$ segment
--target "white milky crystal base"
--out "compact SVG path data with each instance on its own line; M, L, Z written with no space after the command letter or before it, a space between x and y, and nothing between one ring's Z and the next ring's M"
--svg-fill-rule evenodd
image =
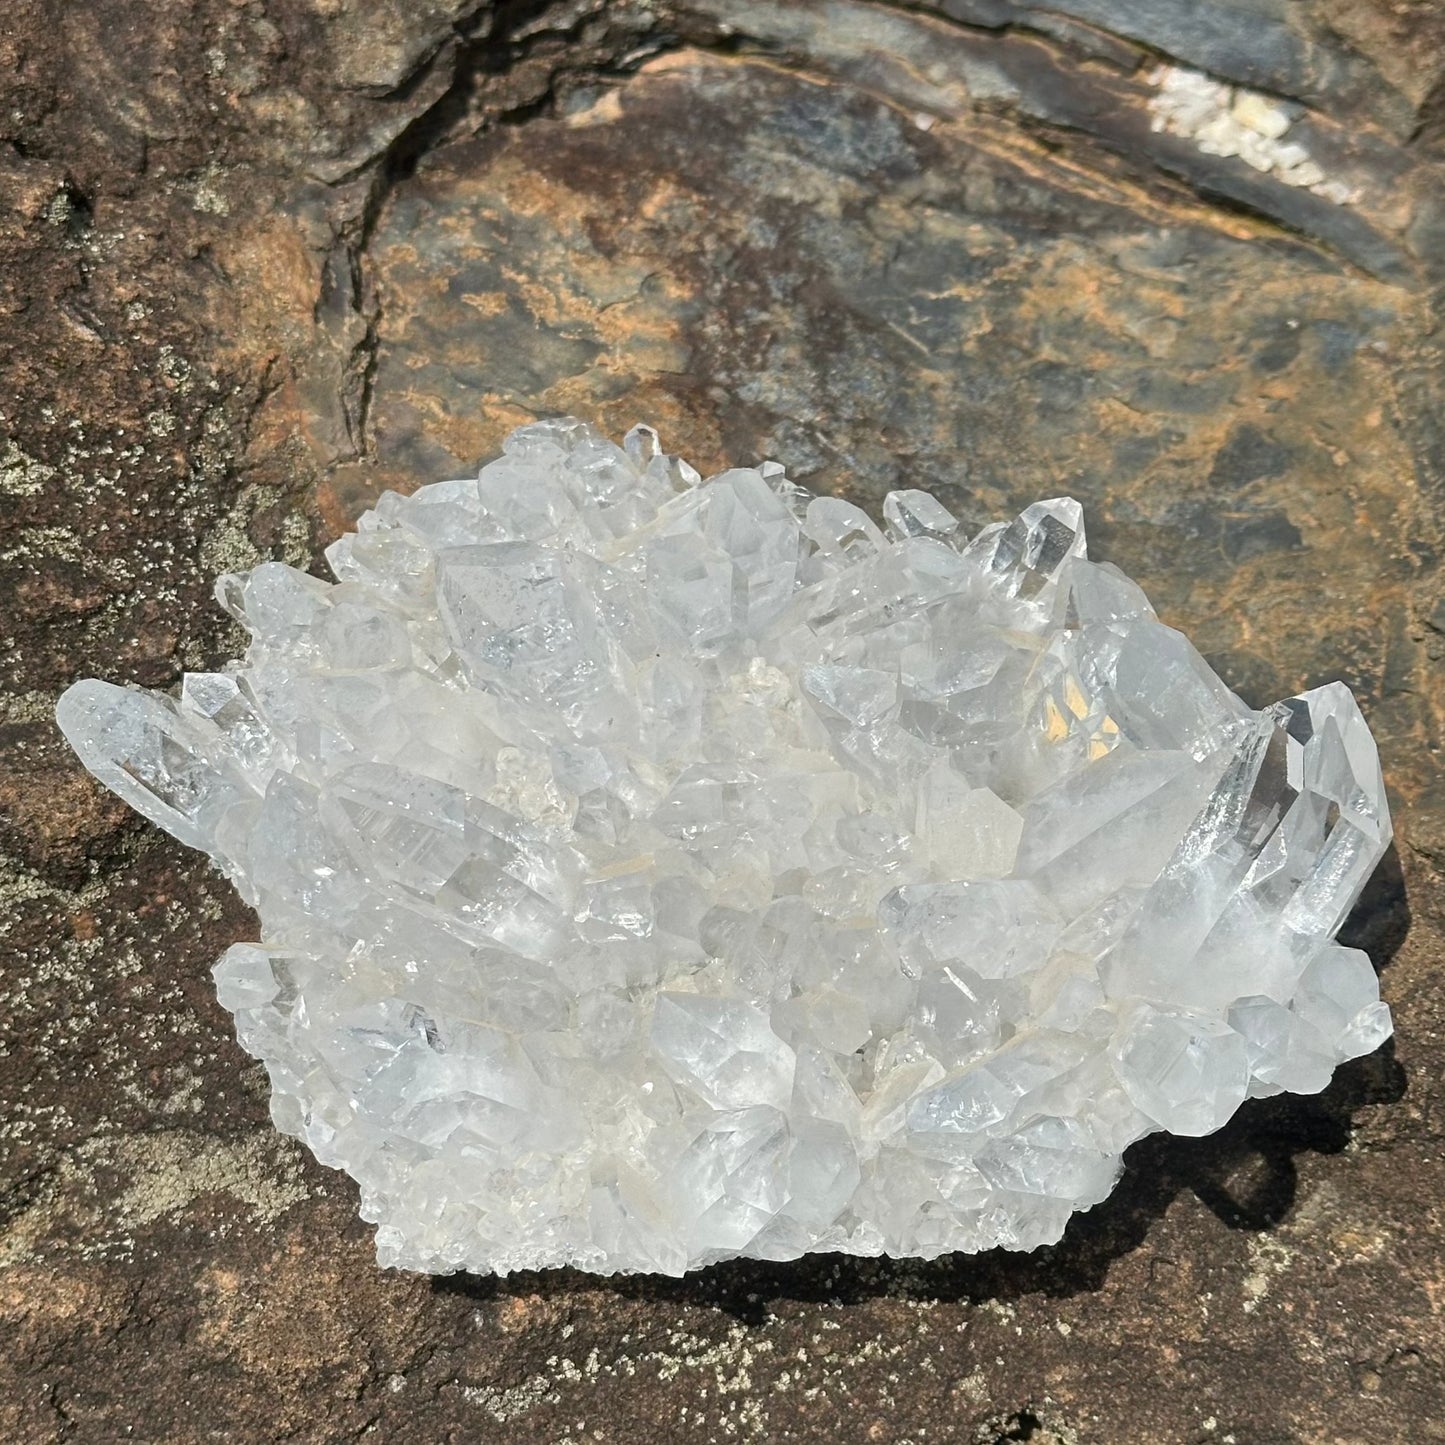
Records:
M59 701L58 722L88 769L152 821L215 858L262 919L263 942L233 946L214 970L241 1041L270 1071L275 1124L357 1179L382 1263L435 1272L552 1266L673 1274L734 1255L784 1260L814 1249L909 1256L1043 1245L1113 1188L1127 1144L1156 1129L1197 1136L1219 1128L1249 1096L1322 1089L1338 1062L1376 1049L1391 1029L1369 958L1332 940L1391 836L1376 748L1348 690L1336 683L1252 713L1116 568L1087 560L1079 505L1047 500L969 540L938 500L915 490L889 496L883 529L851 503L802 491L774 463L702 479L638 427L620 448L579 422L524 426L479 476L387 496L327 552L335 586L274 562L219 581L218 597L253 636L244 663L184 680L179 699L80 681Z

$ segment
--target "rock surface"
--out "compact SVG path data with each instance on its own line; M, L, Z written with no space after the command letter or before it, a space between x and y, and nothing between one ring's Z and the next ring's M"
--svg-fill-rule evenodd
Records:
M16 0L0 40L0 313L14 345L0 359L0 580L10 601L0 671L3 993L0 1308L8 1339L0 1431L7 1439L476 1439L1238 1440L1431 1438L1445 1412L1441 1250L1445 795L1439 783L1445 627L1438 562L1445 480L1438 340L1444 44L1434 7L1373 0L1243 3L828 5L425 4L320 0L104 0L79 8ZM565 1274L433 1284L376 1271L347 1186L271 1134L263 1095L210 992L209 962L255 924L195 859L132 821L81 775L47 720L56 693L86 673L163 686L235 648L206 599L214 572L272 557L306 564L388 484L477 459L519 420L559 410L585 413L616 432L647 416L699 464L778 453L810 484L875 508L890 485L935 489L971 527L1043 494L1080 495L1099 541L1252 704L1342 676L1363 701L1394 795L1400 845L1349 927L1381 968L1398 1038L1309 1101L1257 1101L1217 1137L1137 1146L1119 1193L1037 1257L719 1267L683 1282L604 1284ZM1359 195L1345 207L1150 127L1148 74L1160 56L1302 104L1293 132Z

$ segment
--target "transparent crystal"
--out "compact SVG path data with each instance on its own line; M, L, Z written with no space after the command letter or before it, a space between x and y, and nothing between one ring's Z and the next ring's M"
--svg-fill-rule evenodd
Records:
M1377 1048L1391 1027L1369 960L1333 938L1391 837L1377 752L1351 695L1338 683L1251 713L1116 568L1087 559L1081 508L1068 498L1042 502L970 539L934 497L908 489L885 499L882 528L851 502L809 495L772 462L704 479L639 426L618 447L579 421L522 427L478 476L386 496L328 551L335 586L272 562L218 583L218 597L253 639L241 664L185 679L178 700L84 680L59 700L57 720L87 767L151 821L214 856L261 915L262 941L232 946L214 972L242 1042L270 1071L275 1123L357 1179L383 1262L417 1269L499 1271L548 1265L674 1273L735 1254L783 1260L813 1249L906 1255L1042 1245L1111 1189L1128 1143L1153 1129L1195 1135L1220 1127L1247 1096L1322 1089L1338 1062Z

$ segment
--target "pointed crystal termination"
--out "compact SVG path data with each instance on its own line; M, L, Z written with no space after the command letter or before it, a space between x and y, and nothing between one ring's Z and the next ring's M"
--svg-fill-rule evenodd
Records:
M214 852L217 824L230 809L243 801L246 788L226 764L220 732L199 715L186 716L169 696L122 688L89 678L71 685L57 703L56 718L62 733L90 772L142 815L191 847Z
M328 551L336 586L273 563L219 581L217 596L253 637L243 664L186 679L178 700L84 680L60 698L58 722L87 768L149 819L217 860L261 914L263 940L231 947L214 972L241 1041L269 1069L275 1124L357 1179L383 1262L415 1269L497 1271L557 1264L674 1273L734 1255L783 1260L814 1249L916 1256L1041 1245L1112 1188L1127 1144L1154 1129L1197 1135L1220 1127L1248 1096L1323 1089L1337 1063L1378 1047L1391 1027L1369 959L1334 939L1391 837L1377 750L1348 690L1336 683L1251 713L1116 568L1088 559L1079 504L1048 500L969 539L939 499L908 489L885 499L882 528L856 505L807 493L772 462L703 479L640 426L618 447L577 420L521 427L479 476L386 496Z

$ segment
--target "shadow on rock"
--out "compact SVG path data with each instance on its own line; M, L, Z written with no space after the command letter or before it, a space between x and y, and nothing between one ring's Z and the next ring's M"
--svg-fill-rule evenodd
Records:
M1072 1220L1060 1243L1025 1254L996 1249L979 1255L950 1254L931 1261L822 1254L784 1263L739 1259L707 1267L680 1279L652 1276L595 1276L568 1269L519 1273L503 1279L463 1274L435 1279L435 1290L481 1301L505 1296L589 1292L720 1310L747 1324L762 1324L774 1300L848 1304L877 1296L975 1302L1037 1294L1059 1298L1097 1290L1112 1264L1136 1249L1178 1196L1189 1191L1229 1228L1263 1232L1283 1222L1295 1202L1298 1181L1297 1160L1302 1153L1335 1154L1348 1146L1359 1109L1401 1099L1407 1080L1390 1039L1374 1054L1339 1067L1327 1089L1314 1096L1283 1095L1248 1102L1222 1130L1201 1139L1158 1134L1136 1142L1125 1154L1125 1173L1107 1201ZM1408 934L1410 914L1399 856L1392 846L1344 927L1339 941L1368 951L1378 971L1386 967Z

